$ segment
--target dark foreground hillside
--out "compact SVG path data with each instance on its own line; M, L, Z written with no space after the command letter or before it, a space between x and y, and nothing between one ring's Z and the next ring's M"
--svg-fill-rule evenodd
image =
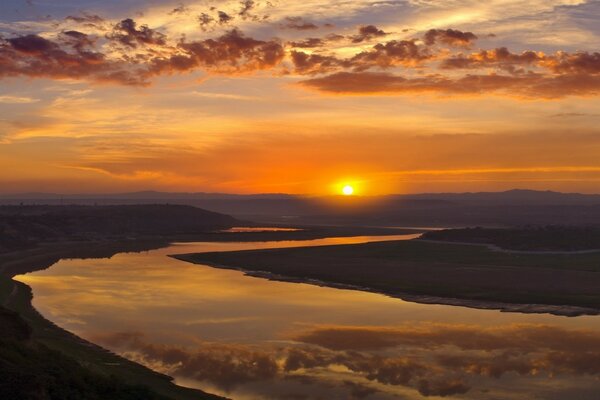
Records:
M123 400L168 400L168 398L155 393L145 386L131 385L115 376L106 376L95 373L83 368L77 361L36 341L32 340L31 329L23 319L16 313L0 307L0 399L29 400L67 400L71 399L90 400L102 399Z

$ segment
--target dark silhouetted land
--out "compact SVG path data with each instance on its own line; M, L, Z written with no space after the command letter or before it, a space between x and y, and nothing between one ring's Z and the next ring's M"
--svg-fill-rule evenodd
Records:
M501 249L521 251L550 252L567 252L600 250L600 226L554 226L510 228L501 229L481 228L450 229L426 232L421 238L425 240L461 243L473 243L490 245Z
M0 195L0 204L73 204L98 205L147 204L165 203L190 205L255 221L287 223L312 225L317 224L367 226L412 226L457 227L471 226L506 227L529 224L536 225L563 224L600 224L600 195L526 190L512 190L503 192L448 193L402 194L378 196L322 196L312 197L281 194L237 195L217 193L169 193L148 191L135 193L62 195L58 194L34 193L15 195Z
M173 256L181 260L227 268L251 271L255 275L278 279L317 282L333 286L346 286L375 291L416 301L468 305L478 307L575 315L583 313L594 314L600 312L600 253L527 254L495 251L485 246L432 242L420 240L360 244L247 251L204 253ZM522 307L500 305L491 303L548 305L552 307Z

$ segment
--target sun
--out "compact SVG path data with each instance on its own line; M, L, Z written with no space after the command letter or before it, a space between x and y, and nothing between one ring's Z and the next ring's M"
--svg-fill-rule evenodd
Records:
M347 185L343 187L342 191L343 195L348 196L352 195L354 192L354 188L352 186L348 185Z

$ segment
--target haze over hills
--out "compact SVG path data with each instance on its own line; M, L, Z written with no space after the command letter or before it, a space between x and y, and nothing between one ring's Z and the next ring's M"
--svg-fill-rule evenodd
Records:
M191 205L212 211L260 221L320 224L418 225L429 226L498 225L553 224L600 224L600 194L565 193L516 189L502 192L439 193L401 194L378 196L307 196L284 194L253 194L249 195L218 193L174 193L151 191L109 194L63 194L31 193L0 196L0 204L100 204L104 205L141 204L172 204Z

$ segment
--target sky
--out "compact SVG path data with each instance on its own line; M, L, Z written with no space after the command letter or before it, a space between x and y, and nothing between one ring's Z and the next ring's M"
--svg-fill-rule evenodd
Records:
M351 184L359 195L430 192L495 191L517 188L593 193L600 193L600 1L564 0L344 0L265 1L69 0L3 0L0 4L0 193L37 192L85 193L148 190L199 192L332 194Z

